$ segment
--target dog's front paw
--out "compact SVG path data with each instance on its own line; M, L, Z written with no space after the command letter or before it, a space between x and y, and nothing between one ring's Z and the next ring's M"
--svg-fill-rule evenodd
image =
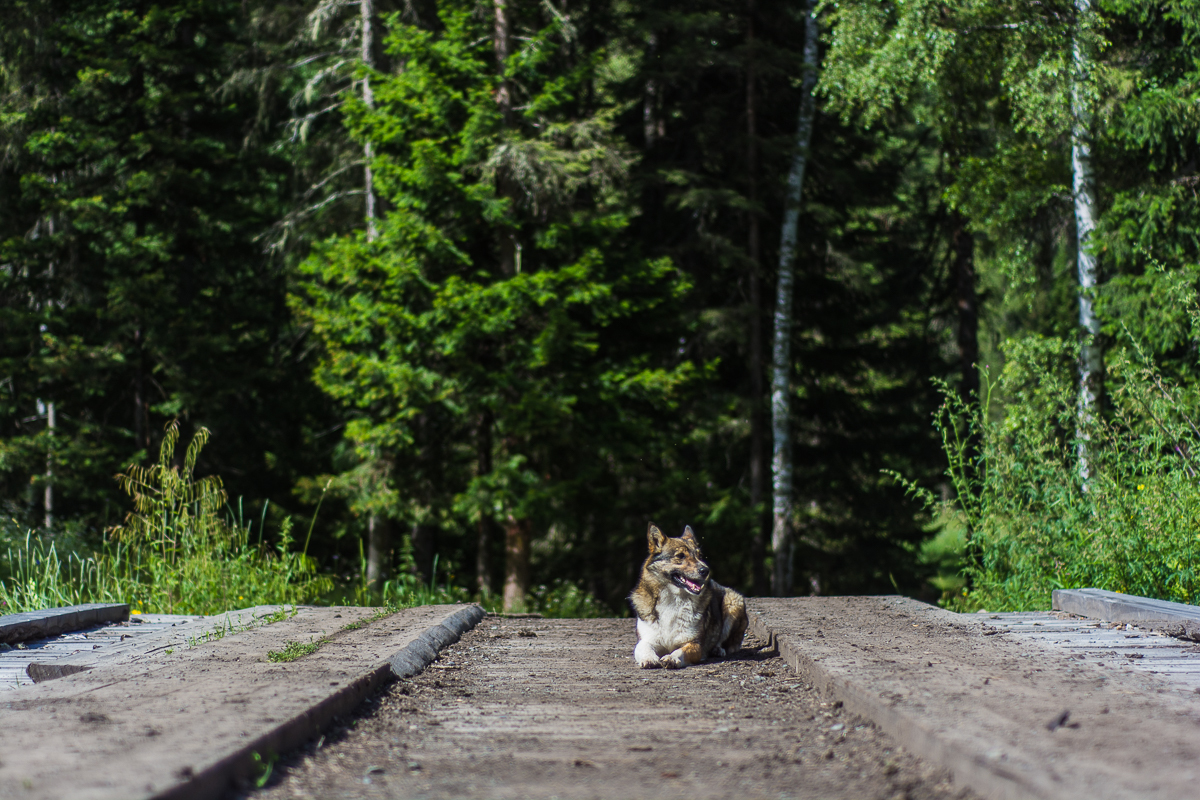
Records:
M638 667L644 669L658 667L662 665L662 663L654 648L644 641L640 641L635 648L634 655L634 660Z
M656 654L652 654L648 657L644 658L640 658L635 653L635 661L638 667L643 669L654 668L663 666L663 662Z
M686 661L682 649L679 649L661 658L661 663L665 668L672 669L678 669L686 666Z
M724 648L718 645L711 651L711 656L718 658L724 658L727 654Z

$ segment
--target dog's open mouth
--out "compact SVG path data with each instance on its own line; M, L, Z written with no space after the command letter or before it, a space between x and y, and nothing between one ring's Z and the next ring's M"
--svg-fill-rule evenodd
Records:
M679 572L672 573L672 579L675 584L683 588L693 594L698 594L702 591L703 583L688 577Z

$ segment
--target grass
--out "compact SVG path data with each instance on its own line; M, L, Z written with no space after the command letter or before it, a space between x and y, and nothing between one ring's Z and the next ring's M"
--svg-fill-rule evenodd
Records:
M210 433L202 427L189 444L181 467L173 465L179 427L174 423L167 428L157 464L150 467L132 466L118 478L122 489L132 498L134 509L122 524L107 531L100 552L85 555L75 552L60 554L56 543L44 541L30 530L19 545L7 547L7 576L0 580L0 614L93 602L128 602L135 612L210 615L249 605L295 605L310 602L332 590L334 581L318 572L316 563L303 552L292 552L291 519L284 519L275 548L263 545L261 525L257 544L251 541L251 526L225 515L226 496L218 476L194 477L195 463Z
M236 623L231 620L227 611L221 624L199 636L189 637L188 642L188 647L193 648L201 644L221 640L226 636L265 626L296 616L298 609L294 605L289 609L285 607L262 617L252 617L250 622L242 623L240 614Z
M323 638L319 640L311 640L307 643L292 641L287 641L283 649L278 651L268 651L267 657L270 662L277 663L291 662L316 652L329 639Z

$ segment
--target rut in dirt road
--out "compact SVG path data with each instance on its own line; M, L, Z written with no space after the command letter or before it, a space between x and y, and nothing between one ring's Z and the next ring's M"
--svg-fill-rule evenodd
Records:
M974 797L937 771L902 750L872 724L847 714L800 681L783 661L752 638L739 656L676 671L636 669L630 657L636 638L631 620L555 620L488 617L419 676L394 683L364 706L357 717L278 765L268 786L249 795L257 800L292 798L689 798L812 798L856 800L937 800Z

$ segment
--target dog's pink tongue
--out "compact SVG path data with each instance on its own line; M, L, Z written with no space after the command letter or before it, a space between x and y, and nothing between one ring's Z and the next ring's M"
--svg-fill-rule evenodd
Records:
M700 583L692 580L685 577L684 581L688 588L695 593L699 593L701 589Z

